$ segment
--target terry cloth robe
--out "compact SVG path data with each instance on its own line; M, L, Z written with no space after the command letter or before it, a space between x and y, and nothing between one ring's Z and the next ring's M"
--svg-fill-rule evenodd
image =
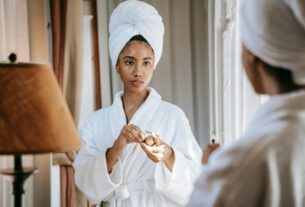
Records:
M211 156L208 164L203 167L201 175L196 182L188 207L275 207L305 207L305 90L288 94L275 96L261 107L243 136L238 141L231 145L218 150Z
M173 148L175 159L172 172L167 168L163 162L155 163L148 158L139 144L135 143L129 144L123 149L118 161L113 168L111 173L108 174L105 154L107 149L111 147L119 135L121 130L126 123L121 97L123 93L120 92L116 94L113 105L107 108L102 109L92 114L81 130L81 134L83 145L74 163L76 184L89 200L93 204L103 202L103 206L132 207L159 207L182 206L186 204L192 191L194 182L200 173L201 167L200 160L202 152L193 135L188 121L182 110L176 106L161 100L160 96L154 89L150 88L149 96L132 117L130 123L137 125L144 131L150 131L156 133L162 141L168 144Z

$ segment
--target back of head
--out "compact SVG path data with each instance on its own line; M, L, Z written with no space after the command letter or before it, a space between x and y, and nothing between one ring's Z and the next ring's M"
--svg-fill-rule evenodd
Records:
M276 68L284 68L292 71L294 83L301 85L305 85L305 4L304 0L247 0L242 1L241 14L241 33L242 41L246 48L252 52L253 54L266 63Z

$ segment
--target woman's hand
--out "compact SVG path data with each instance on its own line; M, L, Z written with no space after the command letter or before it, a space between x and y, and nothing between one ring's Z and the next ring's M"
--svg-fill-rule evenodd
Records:
M216 143L213 140L212 143L207 145L204 149L203 151L202 160L202 164L207 164L208 162L208 160L210 156L214 151L220 147L220 144Z
M106 156L108 173L110 173L113 167L117 161L120 154L123 149L127 144L132 143L140 143L142 140L143 134L141 130L138 126L130 124L123 127L119 136L115 141L111 148L109 148L106 152Z
M146 154L148 158L157 163L163 161L169 170L172 170L174 161L174 152L170 146L165 143L161 141L159 137L155 135L156 136L149 136L149 137L145 139L143 143L141 143L141 146L143 150Z
M127 144L132 143L141 143L143 139L143 134L141 130L138 126L131 124L127 125L125 125L122 129L120 134L117 140L118 142L117 144L121 146L122 148L126 146Z

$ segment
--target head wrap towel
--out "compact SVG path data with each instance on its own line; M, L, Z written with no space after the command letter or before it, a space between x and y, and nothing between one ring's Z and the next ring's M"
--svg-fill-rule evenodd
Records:
M286 68L292 71L294 80L297 84L304 85L305 83L305 0L242 0L241 15L241 35L242 41L246 48L253 52L258 57L270 65L278 67Z
M110 56L112 63L113 67L115 67L120 53L126 44L133 36L137 35L141 35L145 38L152 48L154 52L155 59L154 64L156 66L160 59L162 53L163 45L164 26L161 17L156 9L150 5L144 2L135 0L129 0L121 3L116 7L112 14L110 18L109 29L110 34L109 43L109 48Z

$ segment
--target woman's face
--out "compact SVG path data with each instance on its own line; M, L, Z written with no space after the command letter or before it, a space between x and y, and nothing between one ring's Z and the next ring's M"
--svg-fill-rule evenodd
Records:
M154 54L151 48L147 43L139 41L130 41L121 52L119 56L118 64L117 64L116 68L124 85L124 90L130 92L141 92L146 89L152 77L154 69Z

